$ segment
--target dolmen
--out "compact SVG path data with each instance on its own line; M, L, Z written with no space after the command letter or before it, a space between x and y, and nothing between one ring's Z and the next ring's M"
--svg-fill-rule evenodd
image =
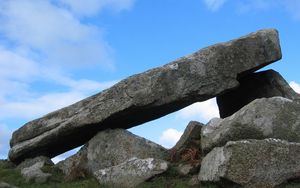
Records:
M216 184L220 187L267 188L279 187L290 181L300 180L300 95L294 91L279 73L273 70L258 71L263 67L281 59L282 57L278 33L276 29L264 29L234 40L210 46L160 67L126 78L108 89L88 98L29 122L13 133L10 145L9 160L19 166L36 166L37 159L49 159L78 146L83 146L78 152L55 165L70 179L86 175L95 177L101 185L109 185L115 187L136 187L143 182L161 175L173 167L182 176L191 177L191 185L201 184ZM130 128L179 110L193 103L207 100L216 97L219 110L220 118L213 118L206 124L194 121L190 122L181 138L174 147L168 150L157 144L133 134L126 130Z
M161 67L155 68L142 73L131 76L121 81L110 88L67 107L61 109L48 114L40 118L27 123L13 133L10 143L9 159L15 163L19 163L28 158L33 158L39 156L46 156L51 158L69 150L82 145L86 143L99 132L108 129L120 128L125 129L133 127L176 111L196 102L203 101L223 94L239 86L239 79L269 64L278 60L282 57L278 34L275 29L264 29L247 35L238 39L210 46L174 61Z

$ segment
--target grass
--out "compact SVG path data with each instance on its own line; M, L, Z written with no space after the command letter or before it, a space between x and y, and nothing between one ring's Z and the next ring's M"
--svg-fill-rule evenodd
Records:
M56 168L52 167L45 167L42 169L44 172L48 172L52 174L53 175L50 180L50 181L44 184L39 184L31 182L27 183L18 170L14 169L14 166L8 162L3 160L0 160L0 181L2 181L21 188L98 188L99 186L97 180L91 177L87 178L88 179L77 180L72 182L68 182L64 181L63 173Z
M27 183L22 177L19 171L14 168L14 165L4 160L0 160L0 182L2 181L21 188L100 188L113 188L107 186L99 185L96 179L92 177L84 178L86 179L81 179L70 182L65 181L63 175L61 171L54 167L44 167L42 170L45 172L51 173L53 175L47 183L43 184L39 184L31 182ZM190 186L189 181L192 177L182 177L178 175L175 169L172 166L167 172L159 176L157 176L145 182L138 186L138 188L200 188L198 187L205 188L219 188L215 185L205 185ZM281 187L285 188L300 188L300 182L293 182Z

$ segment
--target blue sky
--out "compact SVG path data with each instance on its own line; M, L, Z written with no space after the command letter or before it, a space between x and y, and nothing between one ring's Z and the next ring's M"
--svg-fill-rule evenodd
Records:
M12 132L27 122L98 92L131 75L142 72L150 68L157 67L209 45L230 40L263 28L275 28L279 30L284 59L266 68L272 68L281 73L296 91L300 92L299 62L300 26L300 0L171 0L22 0L1 0L0 5L0 147L0 158L6 158L9 147L8 143ZM196 120L205 123L213 117L218 116L218 111L214 99L201 103L197 103L182 110L130 130L134 133L166 146L171 147L175 143L190 120ZM62 159L66 154L56 159Z

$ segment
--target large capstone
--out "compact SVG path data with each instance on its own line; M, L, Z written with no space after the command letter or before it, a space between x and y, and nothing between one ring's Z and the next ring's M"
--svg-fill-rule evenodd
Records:
M228 142L224 147L219 147L215 148L202 160L200 173L198 177L201 182L212 182L220 184L223 187L264 188L272 188L282 184L289 180L295 179L300 177L300 162L299 158L300 154L300 143L294 143L276 139L267 139L263 140L254 140L232 141Z
M51 158L55 156L85 143L100 131L110 128L130 128L168 114L183 108L195 102L208 100L240 85L237 79L250 73L281 58L281 52L277 30L271 29L267 29L255 32L241 38L224 43L217 44L203 49L158 68L151 69L143 73L131 76L121 81L110 88L95 95L64 108L51 113L43 117L30 122L14 132L10 143L11 147L9 154L9 159L14 162L18 163L27 158L32 158L36 156L46 156Z
M292 142L300 142L300 103L281 97L273 97L271 98L267 98L257 99L247 105L231 116L224 119L219 119L215 118L202 128L201 137L201 144L202 150L206 153L216 147L224 146L229 141L234 141L246 139L257 139L274 138L286 140Z
M293 100L300 100L300 95L296 93L279 73L273 70L264 71L247 75L239 79L240 85L239 87L221 95L217 97L217 102L219 109L221 119L222 118L228 117L236 112L244 106L248 104L252 101L259 98L267 98L277 96L279 96Z

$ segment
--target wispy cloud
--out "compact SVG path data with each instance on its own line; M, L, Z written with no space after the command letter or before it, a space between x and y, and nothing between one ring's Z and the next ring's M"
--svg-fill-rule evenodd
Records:
M79 18L75 17L72 13L66 9L56 6L49 1L43 1L39 0L35 1L28 0L18 1L13 0L11 1L4 1L0 3L2 10L0 14L1 20L1 32L6 37L6 41L15 43L15 48L27 48L27 55L38 60L40 62L50 64L54 64L57 66L65 66L64 69L72 67L95 65L100 65L107 68L113 68L111 48L103 38L102 29L96 26L81 22Z
M56 0L56 2L61 3L59 4L64 5L71 10L71 11L80 16L89 16L94 15L98 13L104 9L111 9L115 11L119 11L126 10L130 9L133 5L135 1L136 0L84 0L86 1L78 0Z
M0 83L1 87L0 94L0 119L2 123L8 118L28 120L35 118L68 105L111 86L117 82L113 80L101 82L87 79L74 78L71 74L73 70L94 67L101 67L105 70L114 70L113 55L113 51L109 43L105 40L103 32L104 28L86 21L86 18L100 13L105 9L118 12L125 10L129 10L132 6L135 0L88 0L84 1L78 0L11 0L7 1L0 1ZM7 155L9 140L12 130L8 129L7 125L3 123L0 126L0 157ZM35 85L38 81L39 85Z
M0 96L0 102L1 106L0 111L0 119L11 118L15 117L22 118L34 118L57 109L61 108L84 98L93 93L96 93L113 85L117 81L100 82L84 79L77 80L67 76L62 72L56 69L52 69L37 62L29 59L15 52L0 47L0 81L1 85ZM65 88L66 92L49 92L46 94L38 92L31 88L31 85L37 80L47 82L52 82Z
M282 10L289 14L291 17L297 20L300 20L300 10L299 12L300 6L300 0L249 0L246 0L242 1L236 1L231 3L235 3L238 12L243 13L255 12L260 11L282 11ZM223 5L229 1L225 0L203 0L208 9L214 12L217 11L222 8Z
M192 120L194 120L202 122L208 122L211 118L215 117L219 117L219 113L217 104L216 103L216 99L214 98L203 102L199 102L191 105L177 112L177 118Z
M294 90L295 91L298 93L300 93L300 84L296 83L295 81L291 81L289 84Z
M168 148L170 148L174 146L180 138L183 133L183 132L177 130L172 128L170 128L162 132L162 135L160 136L159 143L160 144L165 147Z
M87 97L93 92L98 92L111 86L115 82L99 83L94 81L80 80L78 81L72 80L74 87L71 91L67 92L54 92L42 95L38 94L32 95L27 97L23 96L22 99L8 100L2 100L0 111L0 119L11 118L16 117L21 118L32 119L48 113L55 110L59 109L74 103ZM78 82L78 85L74 84Z
M0 124L0 159L7 158L7 156L6 158L9 148L9 140L11 136L12 132L6 125L2 124Z
M216 11L220 9L227 0L203 0L208 9L212 11Z
M75 154L79 151L80 147L73 149L57 156L53 158L52 159L52 160L55 164L65 159L66 158Z

